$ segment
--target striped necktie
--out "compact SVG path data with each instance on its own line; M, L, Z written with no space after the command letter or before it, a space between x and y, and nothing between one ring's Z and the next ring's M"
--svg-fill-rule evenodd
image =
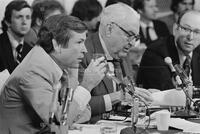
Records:
M191 60L190 56L186 56L186 58L183 64L183 67L187 75L188 76L189 76L191 67Z
M16 59L17 63L20 63L22 60L23 59L22 56L23 45L21 44L19 44L16 48L17 55Z

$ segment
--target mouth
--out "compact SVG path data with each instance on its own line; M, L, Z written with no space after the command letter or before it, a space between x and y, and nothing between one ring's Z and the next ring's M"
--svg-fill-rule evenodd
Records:
M129 47L124 47L123 51L126 53L128 53L130 49Z
M188 46L192 47L193 45L193 44L188 42L184 42L185 45Z

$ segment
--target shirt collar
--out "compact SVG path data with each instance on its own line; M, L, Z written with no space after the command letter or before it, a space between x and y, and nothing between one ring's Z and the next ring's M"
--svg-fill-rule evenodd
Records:
M24 39L19 42L13 37L12 33L11 33L8 31L7 30L8 37L10 41L11 45L13 49L16 49L19 44L22 44L23 46Z
M141 21L140 24L142 28L146 28L148 26L152 28L154 28L154 25L152 21L150 21L148 25L145 23Z
M113 59L109 53L104 41L103 40L99 32L98 36L99 34L99 38L104 51L105 55L108 61L109 60L113 60Z

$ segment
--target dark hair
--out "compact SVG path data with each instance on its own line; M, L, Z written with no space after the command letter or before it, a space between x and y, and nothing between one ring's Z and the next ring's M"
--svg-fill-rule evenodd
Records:
M72 11L71 15L77 17L83 21L90 21L94 18L98 16L99 16L102 11L102 7L100 3L98 2L100 1L94 0L80 0L75 3L73 8Z
M44 1L40 1L33 3L32 8L33 8L32 21L32 26L34 26L36 22L37 17L38 18L42 21L46 20L45 19L52 11L59 10L62 12L60 13L64 13L65 11L63 7L58 1L52 0L42 0Z
M179 24L180 24L180 22L182 18L188 11L184 11L179 14L181 15L179 15L176 23Z
M11 23L11 19L12 11L14 10L19 11L24 8L29 8L31 9L30 5L24 0L14 0L10 2L6 7L3 21L2 22L2 29L3 31L7 31L7 24L6 26L5 21L9 23Z
M118 2L121 2L126 4L132 7L133 7L133 4L134 0L107 0L106 5L105 3L105 7L110 6L108 5L114 4Z
M71 36L71 31L75 31L76 32L81 33L87 30L87 27L84 22L83 22L79 19L75 17L62 14L58 15L55 15L50 17L46 20L44 21L43 25L42 25L38 35L39 39L37 44L39 45L48 53L52 52L54 50L52 42L52 39L55 39L59 45L63 46L67 44Z
M136 11L141 10L145 9L144 8L144 4L145 0L134 0L133 7Z
M174 12L176 13L177 12L178 4L184 1L182 0L172 0L171 3L170 9ZM192 0L192 4L194 5L195 4L195 0Z

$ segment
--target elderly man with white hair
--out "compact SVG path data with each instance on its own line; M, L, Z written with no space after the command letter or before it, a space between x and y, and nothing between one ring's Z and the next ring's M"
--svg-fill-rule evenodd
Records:
M128 53L130 48L135 45L135 43L138 39L139 28L139 24L140 16L134 9L127 5L122 3L118 3L109 6L104 9L100 21L99 32L89 36L85 43L88 52L85 56L84 60L81 64L81 67L86 68L90 62L92 58L94 53L101 53L105 55L108 61L117 61L126 57ZM89 123L94 123L100 119L107 112L113 110L113 106L118 103L122 101L122 93L114 81L111 80L107 77L105 77L98 86L95 87L91 93L92 97L90 104L92 112L92 117ZM136 92L146 100L151 102L151 95L146 89L136 88ZM113 62L108 62L108 66L109 70L114 72L114 66Z

